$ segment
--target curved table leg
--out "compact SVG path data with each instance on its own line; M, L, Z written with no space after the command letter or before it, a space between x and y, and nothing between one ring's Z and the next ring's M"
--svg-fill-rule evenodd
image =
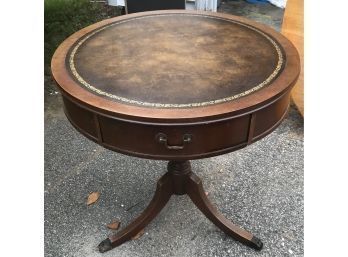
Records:
M206 195L201 181L199 177L193 173L191 173L188 178L188 181L186 185L186 189L187 193L195 205L200 209L202 213L218 227L226 233L235 239L257 250L261 250L263 245L260 239L257 238L247 231L238 227L230 221L223 216L209 200Z
M140 232L147 224L151 222L154 217L159 213L169 200L173 192L173 188L171 178L169 173L164 174L157 183L157 187L153 198L148 206L141 215L126 227L116 234L108 237L108 238L101 242L98 246L100 252L105 252L129 240Z

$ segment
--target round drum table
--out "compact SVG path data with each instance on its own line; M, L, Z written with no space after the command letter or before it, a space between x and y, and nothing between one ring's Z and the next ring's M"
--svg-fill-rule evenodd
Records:
M239 17L223 14L175 10L137 13L101 21L77 32L64 41L55 52L51 64L53 76L62 93L65 113L72 125L86 137L109 149L132 156L154 159L168 160L168 172L159 179L154 197L143 213L128 226L100 243L99 250L104 252L129 240L145 227L163 208L173 194L179 195L187 194L196 206L218 227L237 240L258 250L262 248L261 240L227 220L211 203L206 196L200 179L192 172L189 160L214 156L240 149L260 139L275 129L286 115L290 100L290 91L300 72L299 56L293 45L283 36L269 27Z

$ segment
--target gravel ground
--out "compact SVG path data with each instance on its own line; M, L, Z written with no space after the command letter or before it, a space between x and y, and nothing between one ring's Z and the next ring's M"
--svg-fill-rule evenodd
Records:
M303 119L292 105L289 115L275 131L263 139L241 150L216 157L192 161L192 168L202 179L210 198L225 216L262 239L264 246L263 251L257 252L229 238L201 214L186 196L173 196L169 203L145 230L145 234L140 239L128 242L111 251L101 254L97 251L97 244L112 232L105 225L116 218L121 219L121 227L136 217L146 206L153 196L157 179L166 172L166 162L142 159L118 154L101 147L82 136L69 123L63 113L60 95L53 85L49 84L45 93L45 256L50 257L71 256L80 257L105 256L140 256L144 257L169 256L185 257L204 256L303 256ZM282 10L270 5L259 5L263 13L267 13L266 6L270 9L269 14L262 14L262 21L277 28L281 22ZM230 1L222 4L220 11L234 10L237 14L249 17L259 10L254 6L250 6L243 12L235 6L243 7L241 1ZM91 191L100 191L100 199L93 205L86 207L86 198ZM48 78L45 83L51 83Z

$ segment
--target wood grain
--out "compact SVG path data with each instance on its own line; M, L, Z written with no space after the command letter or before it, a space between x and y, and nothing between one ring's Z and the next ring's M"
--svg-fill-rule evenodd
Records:
M300 113L304 116L304 63L304 30L303 19L304 15L303 10L303 0L288 0L285 11L282 28L282 33L294 44L298 51L300 56L301 62L301 72L297 82L292 91L292 97Z
M56 52L52 60L52 70L53 76L62 92L66 116L74 127L88 138L111 150L138 157L167 160L189 160L214 156L237 150L260 139L275 129L284 118L289 106L290 92L300 72L300 63L297 51L291 42L279 33L268 27L246 19L224 14L192 12L175 10L138 13L122 16L96 23L76 33L63 42ZM143 106L110 99L91 91L74 78L69 57L77 45L81 47L76 52L76 68L95 88L142 101L156 101L155 97L164 104L182 103L179 101L207 101L237 93L243 92L263 80L275 67L275 57L279 55L278 51L274 51L274 46L267 37L272 38L282 52L284 63L277 76L266 85L248 94L234 100L204 106L178 107ZM216 47L205 48L206 43L202 45L197 44L195 50L203 55L208 51L213 56L218 68L214 70L210 64L211 58L206 59L197 56L179 45L188 46L201 38L211 42ZM192 28L180 29L185 22L197 23L192 27L200 33L192 32ZM139 81L128 81L135 75L140 77ZM149 40L143 47L139 42L143 42L141 38ZM171 81L163 79L169 74L173 75ZM142 31L152 32L150 39ZM162 39L160 44L153 41L156 37ZM152 61L154 69L147 65L148 60ZM149 86L148 77L152 82L155 90ZM190 135L189 144L185 140L185 135ZM164 60L158 60L155 56L165 56ZM124 51L117 50L122 42ZM169 52L176 57L167 59ZM250 78L250 72L254 73L255 69L259 70ZM166 138L166 143L157 139ZM260 50L256 44L261 44ZM129 62L133 65L124 65ZM137 43L133 45L134 38ZM204 77L205 72L209 78ZM118 79L123 78L122 83Z
M70 98L73 102L77 102L85 107L93 109L104 114L124 118L135 119L139 121L186 122L191 122L217 118L228 117L235 115L244 114L265 105L269 104L281 95L283 95L293 86L296 81L300 71L299 58L297 51L291 42L281 34L267 26L249 20L244 18L220 13L201 12L193 11L168 10L166 11L158 11L130 14L102 21L92 25L77 32L65 40L56 51L52 59L51 67L54 80L56 81L64 96ZM230 21L229 23L223 23L228 27L233 25L233 23L239 23L249 27L255 28L274 40L281 48L286 62L285 66L274 80L270 84L232 101L214 102L214 104L180 108L166 108L159 106L143 106L132 104L126 104L120 101L114 101L88 90L80 84L72 74L66 57L70 54L70 50L83 38L88 34L112 24L123 24L131 19L141 19L145 16L158 16L159 20L163 15L177 16L178 19L185 15L191 16L195 15L197 19L221 20ZM248 57L256 61L258 57L254 55L254 48L250 48ZM219 35L219 41L223 42L225 37L222 32ZM185 83L186 77L182 82L190 88L190 84ZM141 21L138 26L146 26ZM192 88L192 94L198 91ZM243 77L242 82L250 77ZM182 75L186 75L179 72L176 76ZM136 69L136 66L131 66L131 69ZM163 31L166 31L166 27L163 27ZM108 30L104 30L103 32L108 33ZM242 40L240 37L235 40ZM138 97L143 97L140 93ZM194 81L194 78L188 81ZM205 65L204 61L201 65Z

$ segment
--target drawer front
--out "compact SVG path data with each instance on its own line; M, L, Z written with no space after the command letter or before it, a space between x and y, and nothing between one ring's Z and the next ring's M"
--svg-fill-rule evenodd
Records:
M81 133L85 134L88 137L92 139L97 140L98 138L98 130L96 125L95 114L92 112L76 104L68 99L64 97L63 98L64 106L64 110L67 117L74 127L78 129Z
M189 125L177 126L140 124L136 124L101 116L99 116L99 120L102 138L103 143L110 148L114 147L127 152L132 155L141 156L148 158L163 159L198 158L202 155L220 151L247 143L249 120L249 116L245 116L230 120L201 125Z
M262 109L255 113L255 124L254 139L256 139L257 140L275 129L286 113L289 106L290 100L290 91L277 101L270 105Z

